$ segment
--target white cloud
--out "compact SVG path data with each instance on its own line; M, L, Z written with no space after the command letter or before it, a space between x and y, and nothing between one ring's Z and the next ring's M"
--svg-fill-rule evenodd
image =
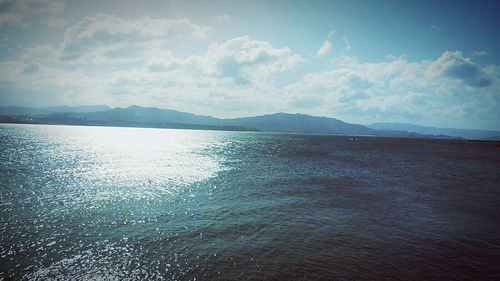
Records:
M429 70L434 73L435 73L462 81L466 85L474 87L487 87L493 82L488 76L486 72L482 70L480 66L472 62L470 58L464 57L463 53L459 51L452 52L448 51L443 53L440 58L431 64Z
M390 121L421 122L435 120L461 127L464 122L488 122L491 127L499 120L498 111L500 107L500 68L496 66L479 66L460 52L444 52L438 59L427 61L409 62L402 57L394 58L387 62L362 63L351 57L344 57L336 60L332 68L322 72L306 74L301 81L286 86L284 92L293 102L287 102L290 111L307 108L309 113L340 117L348 120L367 123L378 121ZM309 99L317 100L321 96L321 102L309 102Z
M249 36L245 36L232 39L222 44L211 44L207 53L204 58L205 63L214 67L216 73L221 77L229 77L238 83L245 83L266 78L275 73L285 71L292 68L303 60L300 57L292 52L289 48L274 48L269 42L252 40Z
M483 50L478 50L480 51L475 50L475 52L474 50L471 56L475 57L484 56L490 55L491 54L487 51Z
M172 40L181 37L187 37L202 38L206 35L208 28L196 25L187 19L153 19L146 17L135 20L129 20L110 15L102 14L91 17L85 17L82 21L66 30L61 54L61 58L65 60L77 60L85 56L94 52L100 53L111 52L144 42L150 42L153 40Z
M321 46L319 48L316 53L316 57L320 57L325 55L329 53L331 51L332 45L331 41L327 40L325 40Z

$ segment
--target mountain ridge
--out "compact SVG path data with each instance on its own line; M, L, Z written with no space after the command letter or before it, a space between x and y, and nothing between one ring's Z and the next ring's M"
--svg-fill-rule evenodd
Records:
M500 139L500 132L486 131L481 134L482 130L452 129L447 130L469 131L469 134L447 134L441 133L445 128L425 127L412 124L392 123L377 123L369 125L362 125L345 122L336 118L315 116L299 113L287 113L281 112L254 116L224 119L205 115L201 115L169 109L162 109L154 107L146 107L135 105L111 108L105 105L90 105L78 107L60 106L42 108L20 107L0 107L0 123L29 123L52 124L120 126L166 128L250 131L296 133L330 134L359 136L363 135L397 137L430 138L463 138L470 139L470 136L477 136L471 139ZM476 138L481 136L485 138Z

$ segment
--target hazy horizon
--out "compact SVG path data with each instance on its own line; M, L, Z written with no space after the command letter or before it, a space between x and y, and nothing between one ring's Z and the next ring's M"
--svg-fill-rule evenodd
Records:
M488 129L478 129L462 127L458 128L448 127L437 127L429 125L415 123L395 122L383 122L361 123L350 122L349 120L343 120L330 116L316 115L312 115L299 112L292 112L281 111L277 112L273 112L263 113L255 115L246 115L235 118L253 117L269 115L280 114L280 113L293 115L298 114L306 115L314 117L322 117L337 119L346 123L367 126L379 124L407 125L440 129L452 129L463 130L492 131L500 132L500 130ZM219 119L234 119L231 117L223 117L212 115L202 115L195 112L188 112L180 111L176 109L172 108L162 108L151 106L147 106L139 105L135 104L127 106L120 106L114 107L104 104L86 104L78 106L69 106L65 104L57 105L43 107L29 107L27 108L42 109L65 107L75 108L80 107L107 107L107 110L111 110L119 108L124 109L135 106L146 108L153 108L163 110L171 110L181 112L188 113L200 116L207 116ZM25 107L23 106L6 106L9 107Z
M111 107L125 107L136 104L222 118L231 118L285 112L330 117L357 124L384 122L407 123L433 127L479 129L500 131L500 57L498 53L500 26L500 4L495 1L404 1L315 1L308 3L297 1L140 1L38 1L0 1L0 106L44 107L61 105L76 106L95 104L105 104Z

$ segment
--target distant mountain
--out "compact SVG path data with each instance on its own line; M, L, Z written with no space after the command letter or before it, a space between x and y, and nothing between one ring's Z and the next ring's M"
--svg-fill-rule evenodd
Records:
M208 116L199 115L167 109L161 109L150 107L143 107L134 105L126 108L116 108L100 112L97 112L74 114L67 115L74 118L81 118L96 121L107 121L128 122L150 124L154 123L159 124L167 123L184 124L216 125L220 119L219 119Z
M143 107L134 105L126 108L115 108L111 109L107 107L102 108L92 107L58 107L35 109L37 108L11 107L0 107L0 122L29 123L56 124L90 125L127 126L142 127L183 128L231 130L248 130L268 132L307 133L353 135L377 135L376 131L362 125L350 124L333 118L317 117L301 114L295 114L279 113L267 115L232 119L222 119L172 110L149 107ZM105 109L96 112L92 109Z
M302 114L297 114L277 113L273 114L260 116L240 118L224 120L226 124L238 125L241 126L255 128L261 131L271 132L308 133L335 134L348 135L377 135L376 131L365 126L347 123L334 118L318 117Z
M268 115L231 119L222 119L172 110L147 107L131 106L126 108L116 108L101 112L68 114L58 116L73 119L77 118L85 121L123 124L168 127L173 127L177 128L182 125L198 125L225 128L238 128L242 129L269 132L312 133L362 135L375 134L375 131L364 126L351 124L332 118L320 117L316 117L300 114L293 114L279 113ZM51 116L52 119L57 116Z
M500 139L500 132L490 131L453 129L424 127L411 124L389 123L378 123L367 126L352 124L333 118L319 117L301 114L278 113L259 116L229 119L223 119L166 109L161 109L152 107L130 106L126 108L117 107L112 109L104 105L92 105L75 107L63 106L41 108L19 107L0 107L0 122L9 123L65 124L70 125L90 125L140 127L169 128L227 130L273 132L351 135L368 135L398 137L427 138L459 138L489 140Z
M395 131L404 131L412 133L428 135L441 136L446 136L457 137L466 139L479 140L500 140L500 132L496 131L484 130L462 129L446 128L429 127L416 125L412 124L402 123L376 123L367 126L375 130L388 132Z

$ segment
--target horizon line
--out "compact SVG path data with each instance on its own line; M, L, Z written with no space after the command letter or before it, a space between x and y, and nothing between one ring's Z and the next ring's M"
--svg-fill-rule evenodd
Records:
M10 105L4 105L0 106L0 108L18 107L21 108L44 109L62 107L76 108L79 107L91 107L104 106L109 108L108 110L121 109L126 109L132 107L137 107L154 109L175 111L181 113L194 114L192 115L202 116L225 120L244 118L258 117L279 114L300 115L304 115L312 117L333 119L341 121L349 124L366 126L366 127L377 124L387 124L410 125L423 127L428 128L444 129L465 130L487 131L496 132L500 133L500 129L490 129L464 128L448 127L444 127L429 125L424 125L416 123L398 122L389 121L369 123L360 123L347 121L334 117L316 115L306 114L308 113L294 112L295 113L281 111L277 112L246 116L225 118L208 115L201 114L185 111L181 111L176 109L166 108L151 106L132 104L128 106L110 106L106 104L94 104L74 105L60 104L62 105L40 106ZM97 112L102 112L107 110L102 110L104 111L94 111Z

